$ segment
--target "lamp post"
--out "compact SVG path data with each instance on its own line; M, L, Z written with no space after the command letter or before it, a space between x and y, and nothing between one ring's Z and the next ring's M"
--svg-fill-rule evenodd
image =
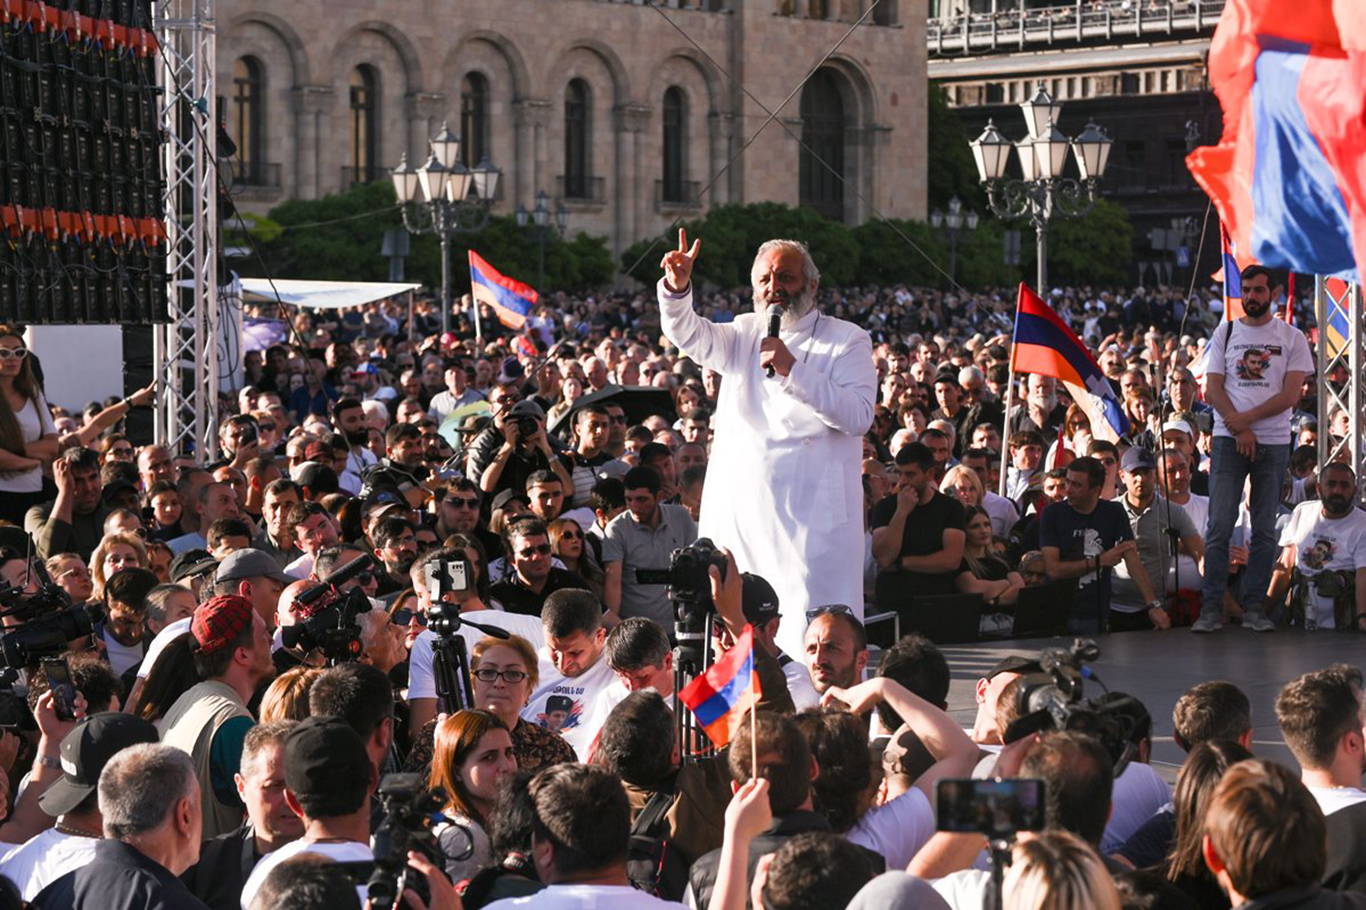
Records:
M951 281L956 281L956 252L960 235L974 233L979 223L978 213L970 210L964 214L962 201L955 196L949 200L947 214L937 209L930 216L931 226L936 230L947 228L946 233L950 243L950 266L949 275Z
M1091 211L1097 198L1097 183L1104 173L1113 141L1092 122L1073 140L1058 131L1056 124L1062 105L1052 99L1041 82L1034 96L1021 104L1029 135L1016 143L1009 140L989 121L981 136L969 143L993 213L1003 219L1029 218L1036 231L1037 272L1036 286L1041 295L1047 291L1047 224L1054 216L1079 217ZM1006 178L1005 172L1012 150L1017 156L1024 179ZM1081 180L1062 176L1069 150L1073 152Z
M537 291L542 293L545 280L545 255L548 231L553 213L557 231L562 235L567 228L568 212L560 202L552 214L549 205L549 196L542 188L536 196L536 208L529 213L525 207L519 205L515 214L516 221L519 227L525 229L529 222L536 228L539 254Z
M439 235L441 247L441 325L443 334L449 332L451 312L450 241L453 234L479 231L486 225L501 174L492 164L486 154L474 168L467 168L460 158L460 139L443 123L441 131L430 140L430 156L420 168L410 168L405 154L391 174L406 229L411 233ZM482 337L478 307L475 303L474 312L476 337Z

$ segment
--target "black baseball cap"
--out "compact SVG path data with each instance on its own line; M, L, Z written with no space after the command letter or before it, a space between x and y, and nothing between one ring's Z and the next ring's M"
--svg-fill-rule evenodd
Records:
M516 500L529 504L530 500L526 493L510 488L498 493L493 499L491 505L491 511L497 511L503 508L511 501Z
M750 624L758 626L780 615L779 600L776 592L769 582L761 576L750 573L742 573L742 607L745 618Z
M128 747L142 743L158 743L159 737L156 728L149 722L137 716L120 712L104 712L90 716L69 733L60 744L60 762L64 773L39 798L39 806L48 816L57 817L72 811L97 788L100 775L107 763L119 752Z
M182 581L216 569L219 562L206 550L196 548L183 551L174 557L169 567L169 575L172 581L178 583Z
M284 766L286 787L298 796L324 793L336 789L339 782L353 782L358 778L369 780L373 765L363 742L353 728L339 718L332 716L312 716L298 723L287 735L284 746Z
M1032 658L1015 655L1010 655L997 662L985 676L986 679L990 679L1002 673L1010 672L1024 674L1041 672L1041 667L1037 658Z

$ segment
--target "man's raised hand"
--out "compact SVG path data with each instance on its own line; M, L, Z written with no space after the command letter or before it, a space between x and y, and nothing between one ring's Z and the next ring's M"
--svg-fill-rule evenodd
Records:
M692 269L700 249L700 239L695 239L689 248L685 228L679 228L679 249L667 252L660 263L664 270L666 287L673 293L680 293L689 287Z

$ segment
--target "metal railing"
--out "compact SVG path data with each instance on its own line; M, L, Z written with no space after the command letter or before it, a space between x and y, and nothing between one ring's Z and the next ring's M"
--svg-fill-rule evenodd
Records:
M605 202L605 180L601 177L579 176L568 177L561 175L556 178L557 196L567 202L601 204Z
M657 210L694 210L702 208L702 203L699 197L700 183L696 181L672 180L661 180L655 180L655 205Z
M1159 36L1187 32L1212 31L1223 11L1225 0L1078 0L1072 4L1033 9L1009 9L992 12L969 12L927 20L927 40L931 56L947 56L1029 46L1114 39L1118 37Z
M249 188L274 189L281 187L281 167L280 163L258 162L246 162L237 165L234 169L232 184L232 189Z

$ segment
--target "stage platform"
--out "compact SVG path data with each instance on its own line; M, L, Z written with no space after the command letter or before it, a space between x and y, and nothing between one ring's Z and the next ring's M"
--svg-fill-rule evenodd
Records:
M1172 741L1172 708L1177 698L1188 688L1205 680L1226 679L1241 687L1251 700L1255 753L1298 768L1282 741L1274 712L1275 697L1286 680L1340 661L1366 668L1366 637L1355 633L1282 631L1269 634L1252 633L1237 626L1230 626L1209 635L1195 635L1187 629L1096 636L1102 657L1092 665L1096 675L1111 691L1124 691L1141 699L1153 716L1153 767L1171 782L1185 755ZM976 713L974 690L977 679L1001 658L1010 654L1031 655L1044 648L1067 647L1071 639L1054 638L943 646L952 674L948 710L966 728L970 728ZM1087 682L1088 697L1103 690L1091 680Z

